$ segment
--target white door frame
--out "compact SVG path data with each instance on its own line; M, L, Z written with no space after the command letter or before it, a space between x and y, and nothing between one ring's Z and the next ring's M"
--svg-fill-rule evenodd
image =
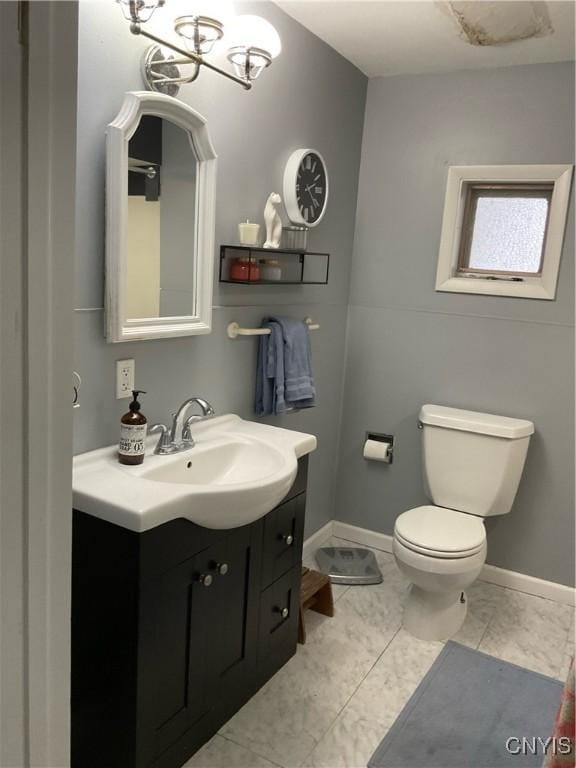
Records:
M26 720L25 661L26 657L25 602L23 437L24 427L24 371L23 252L24 244L22 200L24 186L23 175L23 94L24 56L19 42L18 9L17 3L0 3L0 567L0 766L22 766L26 759Z
M57 1L31 3L29 8L28 145L28 358L28 554L29 743L31 766L69 766L71 549L72 517L72 394L74 289L78 26L78 3Z
M0 360L2 367L0 391L0 556L1 643L7 633L8 643L0 653L0 744L9 739L6 756L0 751L0 765L66 768L70 765L70 669L72 389L73 307L77 53L77 3L55 1L26 3L27 56L24 71L25 132L20 170L23 185L22 206L17 212L21 227L21 240L6 243L6 232L0 232L2 255L1 278L12 269L11 280L0 286ZM16 66L5 59L2 38L2 97L11 84ZM8 136L1 136L0 157L9 163L11 152L17 154L17 143L7 147ZM2 212L0 222L4 223L8 178L0 174ZM17 3L0 3L4 20ZM11 687L17 696L11 700Z

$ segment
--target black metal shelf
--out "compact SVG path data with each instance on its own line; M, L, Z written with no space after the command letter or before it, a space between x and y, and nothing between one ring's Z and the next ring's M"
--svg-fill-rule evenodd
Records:
M329 266L330 254L303 250L289 249L271 249L241 245L220 245L220 259L219 282L237 285L302 285L306 284L324 285L328 283ZM251 258L261 262L264 255L279 262L282 272L282 278L277 280L257 279L246 279L238 280L230 278L230 266L233 260L244 257Z

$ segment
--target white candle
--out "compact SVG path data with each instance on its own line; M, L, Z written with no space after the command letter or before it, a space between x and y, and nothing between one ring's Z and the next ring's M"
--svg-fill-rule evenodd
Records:
M257 246L259 241L259 237L260 225L247 220L246 222L243 222L238 225L240 242L242 245Z

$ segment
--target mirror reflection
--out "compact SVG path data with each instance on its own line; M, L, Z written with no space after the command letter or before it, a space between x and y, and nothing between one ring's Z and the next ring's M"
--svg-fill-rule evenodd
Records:
M153 115L143 115L128 147L128 197L126 315L127 319L183 316L195 314L196 211L197 193L197 157L189 133L173 123Z

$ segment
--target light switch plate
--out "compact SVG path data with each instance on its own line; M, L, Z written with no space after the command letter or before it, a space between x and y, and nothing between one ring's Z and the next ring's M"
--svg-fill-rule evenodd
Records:
M132 395L132 391L135 387L134 383L135 379L135 363L134 359L124 359L116 362L116 398L119 399L130 398Z

